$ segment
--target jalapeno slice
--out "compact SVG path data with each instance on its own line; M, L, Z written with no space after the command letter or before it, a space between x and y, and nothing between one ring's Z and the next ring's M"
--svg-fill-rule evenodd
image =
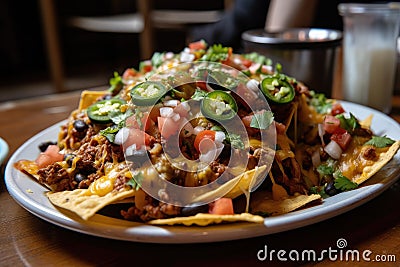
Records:
M138 106L149 106L153 105L158 102L161 97L167 92L166 88L162 83L153 81L146 81L136 85L131 89L130 93L132 101L132 103Z
M238 86L239 82L236 78L231 75L230 74L223 71L217 71L213 70L215 71L209 71L207 78L207 82L210 87L215 89L218 90L233 90Z
M124 100L116 98L111 98L113 99L110 99L99 101L95 103L88 107L86 111L89 118L93 123L102 124L107 124L112 122L111 117L110 119L110 114L112 111L119 110L122 105L126 103Z
M294 99L295 95L295 91L293 87L287 80L286 76L282 75L275 75L273 76L269 75L262 80L260 86L261 84L261 89L265 96L270 100L276 103L281 104L285 104L290 102Z
M206 117L213 120L218 121L226 121L232 119L235 115L238 109L237 105L235 100L231 94L225 91L215 90L216 91L209 92L203 99L200 106L202 114Z

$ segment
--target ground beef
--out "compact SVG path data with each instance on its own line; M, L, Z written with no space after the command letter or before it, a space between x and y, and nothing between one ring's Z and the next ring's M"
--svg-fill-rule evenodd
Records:
M58 163L54 163L38 171L39 178L39 182L43 184L49 185L53 190L54 191L62 191L71 190L75 188L76 182L72 179L70 177L66 170L61 167Z
M362 152L361 154L364 159L369 160L374 160L377 156L376 152L376 148L372 146L365 146L364 148L363 146Z
M179 216L181 212L181 208L173 205L161 202L154 200L153 202L144 206L142 210L139 209L134 206L130 207L127 211L122 210L121 213L124 219L134 221L140 220L145 222L156 219L162 219L172 217Z

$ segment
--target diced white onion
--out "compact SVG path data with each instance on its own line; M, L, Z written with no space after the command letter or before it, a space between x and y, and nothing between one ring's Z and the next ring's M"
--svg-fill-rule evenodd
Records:
M169 107L175 107L179 104L179 100L173 99L169 100L163 101L164 106Z
M225 146L221 143L217 144L215 144L212 148L205 153L201 153L199 157L199 160L202 162L206 163L210 163L216 159L220 154L222 151L224 147ZM201 143L200 141L200 145L201 147Z
M190 111L190 107L189 102L185 101L183 102L182 102L179 104L183 106L182 107L187 111Z
M169 107L163 107L161 108L160 109L160 116L165 118L172 117L174 115L173 110L173 108Z
M125 127L124 127L120 129L115 136L114 143L118 145L122 145L127 140L129 133L129 129Z
M321 140L322 145L325 146L325 143L323 137L325 133L325 131L323 125L324 124L318 124L318 133Z
M197 126L195 127L194 128L194 134L196 135L205 130L205 128L201 126Z
M259 82L257 80L253 79L249 80L246 84L247 88L254 92L258 92L259 90Z
M333 159L339 159L343 151L342 150L338 143L332 140L324 147L324 151L330 155Z
M256 73L259 68L260 70L261 64L259 63L253 63L249 68L251 74L255 74Z
M165 59L172 59L174 57L174 53L172 52L167 52L165 55Z
M220 131L216 131L215 136L215 141L221 143L225 140L225 136L226 137L224 132Z
M195 59L195 55L190 53L182 52L180 56L180 61L183 62L191 62Z
M135 152L137 150L136 145L137 144L133 144L125 149L125 155L128 156L132 156Z
M321 160L319 150L315 150L317 151L314 151L311 157L313 166L316 167L317 167L321 164Z
M173 113L172 118L173 121L178 122L179 119L181 118L179 114L177 113Z

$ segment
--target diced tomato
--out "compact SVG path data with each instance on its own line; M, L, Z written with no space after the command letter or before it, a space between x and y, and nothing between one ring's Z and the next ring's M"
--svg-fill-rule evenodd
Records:
M232 55L232 51L233 53L232 47L229 47L228 50L228 56L226 60L221 61L221 64L225 64L226 65L231 66L230 62Z
M59 161L62 161L64 156L63 154L59 153L60 151L58 146L56 145L49 145L45 151L39 154L39 155L35 161L39 168L43 168L48 166L49 165Z
M188 116L188 111L185 106L186 105L181 103L179 104L175 107L173 111L175 112L173 113L176 113L180 115L180 117L184 117L187 118Z
M205 130L203 131L202 131L198 134L197 135L194 142L194 146L197 151L200 152L200 142L204 139L209 139L213 141L215 141L215 131L211 130Z
M346 131L345 130L341 131L338 131L332 134L330 139L334 141L339 144L343 151L346 150L350 143L352 138L350 134Z
M155 138L152 136L139 129L135 128L130 128L129 130L129 134L124 144L127 148L128 147L134 144L136 145L137 149L140 149L142 145L148 146L155 142Z
M344 113L345 111L341 104L337 102L332 105L331 115L336 116L336 115Z
M209 90L207 86L207 83L204 81L196 81L196 86L200 88L200 89L204 91L208 91Z
M167 139L171 136L177 133L179 128L180 124L179 122L176 122L171 118L158 117L158 127L159 131L163 137Z
M334 116L330 115L326 115L324 121L323 125L325 132L332 134L333 133L338 130L338 129L340 126L340 120Z
M207 45L205 41L204 40L200 40L200 41L193 42L189 44L189 47L191 51L195 50L199 50L203 49L203 50L207 48Z
M125 70L122 76L123 79L128 79L132 77L135 77L137 75L137 71L136 70L132 68L129 68Z
M241 58L241 62L243 65L244 66L247 68L248 68L252 65L252 61L243 57Z
M149 114L148 112L144 112L142 117L140 119L140 123L141 121L140 125L137 120L137 116L134 115L126 119L126 126L134 128L139 129L146 131L156 123L151 119L150 120Z
M221 198L219 199L214 201L209 204L209 212L210 214L225 215L229 215L234 214L234 212L232 200L231 198Z

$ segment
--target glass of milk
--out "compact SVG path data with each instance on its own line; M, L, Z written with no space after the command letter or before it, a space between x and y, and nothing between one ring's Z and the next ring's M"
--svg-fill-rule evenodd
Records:
M390 113L394 86L397 61L397 38L399 34L400 16L400 3L376 4L367 4L343 3L338 5L339 14L343 17L344 30L343 41L343 96L344 100L354 102L371 107L386 113Z

